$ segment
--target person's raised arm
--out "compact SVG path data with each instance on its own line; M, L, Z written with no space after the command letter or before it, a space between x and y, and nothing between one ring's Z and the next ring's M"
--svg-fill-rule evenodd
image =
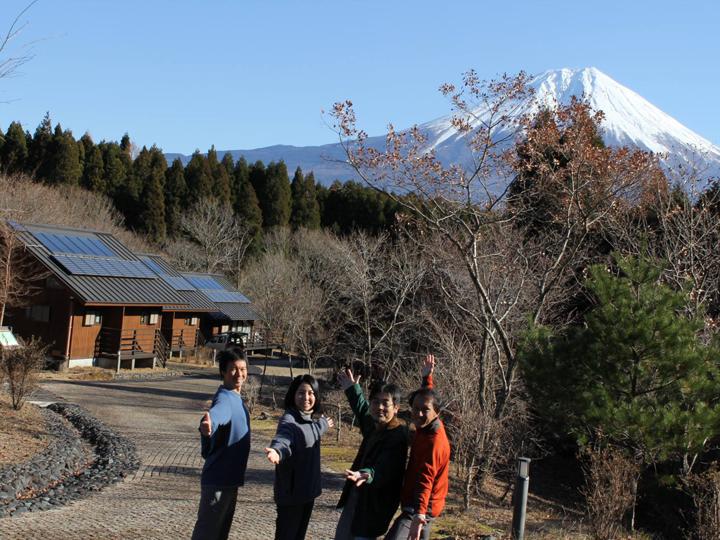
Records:
M363 435L366 435L374 429L374 422L370 414L370 408L368 403L359 384L361 377L360 375L355 376L350 368L346 367L338 373L338 380L357 419Z
M426 356L423 363L421 372L422 376L422 387L427 388L433 388L433 374L436 362L434 355L429 353Z

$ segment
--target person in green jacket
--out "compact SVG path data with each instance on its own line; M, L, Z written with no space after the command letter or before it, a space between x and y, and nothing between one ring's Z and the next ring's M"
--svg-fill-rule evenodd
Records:
M355 377L350 369L346 369L337 376L361 428L363 438L351 469L345 471L346 481L338 506L342 511L335 534L335 540L358 540L375 539L385 533L399 504L401 490L406 461L409 436L407 426L396 417L399 409L400 391L394 384L378 384L372 388L368 403L359 384L360 376Z

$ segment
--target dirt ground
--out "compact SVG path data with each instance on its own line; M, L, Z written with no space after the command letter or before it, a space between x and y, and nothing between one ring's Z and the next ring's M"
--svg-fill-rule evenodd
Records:
M19 412L12 409L9 397L4 393L0 391L0 466L23 462L47 447L50 439L45 430L45 423L40 410L32 404L25 404Z

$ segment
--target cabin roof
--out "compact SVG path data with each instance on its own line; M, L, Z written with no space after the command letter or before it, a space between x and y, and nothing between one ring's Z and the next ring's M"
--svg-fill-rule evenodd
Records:
M44 225L9 222L26 248L60 281L67 286L75 297L84 304L111 305L173 306L177 309L188 309L189 301L153 272L138 257L111 234L95 231Z

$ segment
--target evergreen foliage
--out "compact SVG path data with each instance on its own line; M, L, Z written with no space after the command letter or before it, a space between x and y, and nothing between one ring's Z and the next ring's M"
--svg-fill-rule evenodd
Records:
M398 206L386 195L352 181L342 183L336 180L329 188L320 190L318 194L319 203L322 208L321 219L321 225L335 230L341 233L346 234L355 230L363 230L373 233L377 233L384 230L394 222L395 214L398 210Z
M47 160L49 165L46 179L49 183L56 184L60 184L77 185L80 181L82 174L82 168L79 147L70 130L63 131L59 123L55 129L52 139L52 142Z
M280 227L287 226L289 222L291 210L291 198L290 183L287 168L283 160L276 163L271 161L266 170L266 183L265 200L261 199L260 203L263 214L263 223L265 228Z
M165 177L165 214L166 230L167 236L175 237L180 230L181 218L181 212L186 206L188 191L185 179L185 173L184 168L180 159L176 158L170 167L166 170Z
M213 177L207 159L197 149L193 154L185 169L185 178L188 189L188 196L190 201L196 201L213 196Z
M617 257L617 274L600 265L591 267L586 285L597 304L587 315L584 326L572 329L563 335L557 335L547 328L537 327L529 332L521 349L520 359L528 388L541 415L569 428L582 443L600 432L611 441L631 449L648 463L701 451L707 438L715 434L720 426L720 411L717 406L718 347L705 344L697 337L703 322L686 317L684 310L686 299L684 293L674 291L659 281L661 270L645 259Z
M4 171L10 174L23 172L28 164L28 149L26 136L19 122L12 122L9 126L5 136L2 152L0 159Z
M103 193L107 192L107 186L104 175L104 164L100 148L94 144L90 135L87 133L82 136L80 141L84 149L83 172L81 180L81 185L88 190Z
M28 167L35 177L44 181L51 181L51 163L53 148L53 133L49 111L37 127L28 151Z
M164 196L165 172L168 166L163 153L154 145L149 152L149 166L144 177L140 178L142 187L139 204L140 209L139 216L139 229L147 234L150 239L157 243L163 242L166 235L166 222Z
M230 175L228 175L226 167L221 164L218 159L214 144L208 152L207 157L208 166L211 172L212 178L212 194L218 201L225 202L230 202L231 192L231 186Z
M291 185L292 202L290 224L294 230L301 228L316 229L320 227L320 212L316 194L315 183L314 176L312 172L305 178L300 167L298 167L295 172Z

